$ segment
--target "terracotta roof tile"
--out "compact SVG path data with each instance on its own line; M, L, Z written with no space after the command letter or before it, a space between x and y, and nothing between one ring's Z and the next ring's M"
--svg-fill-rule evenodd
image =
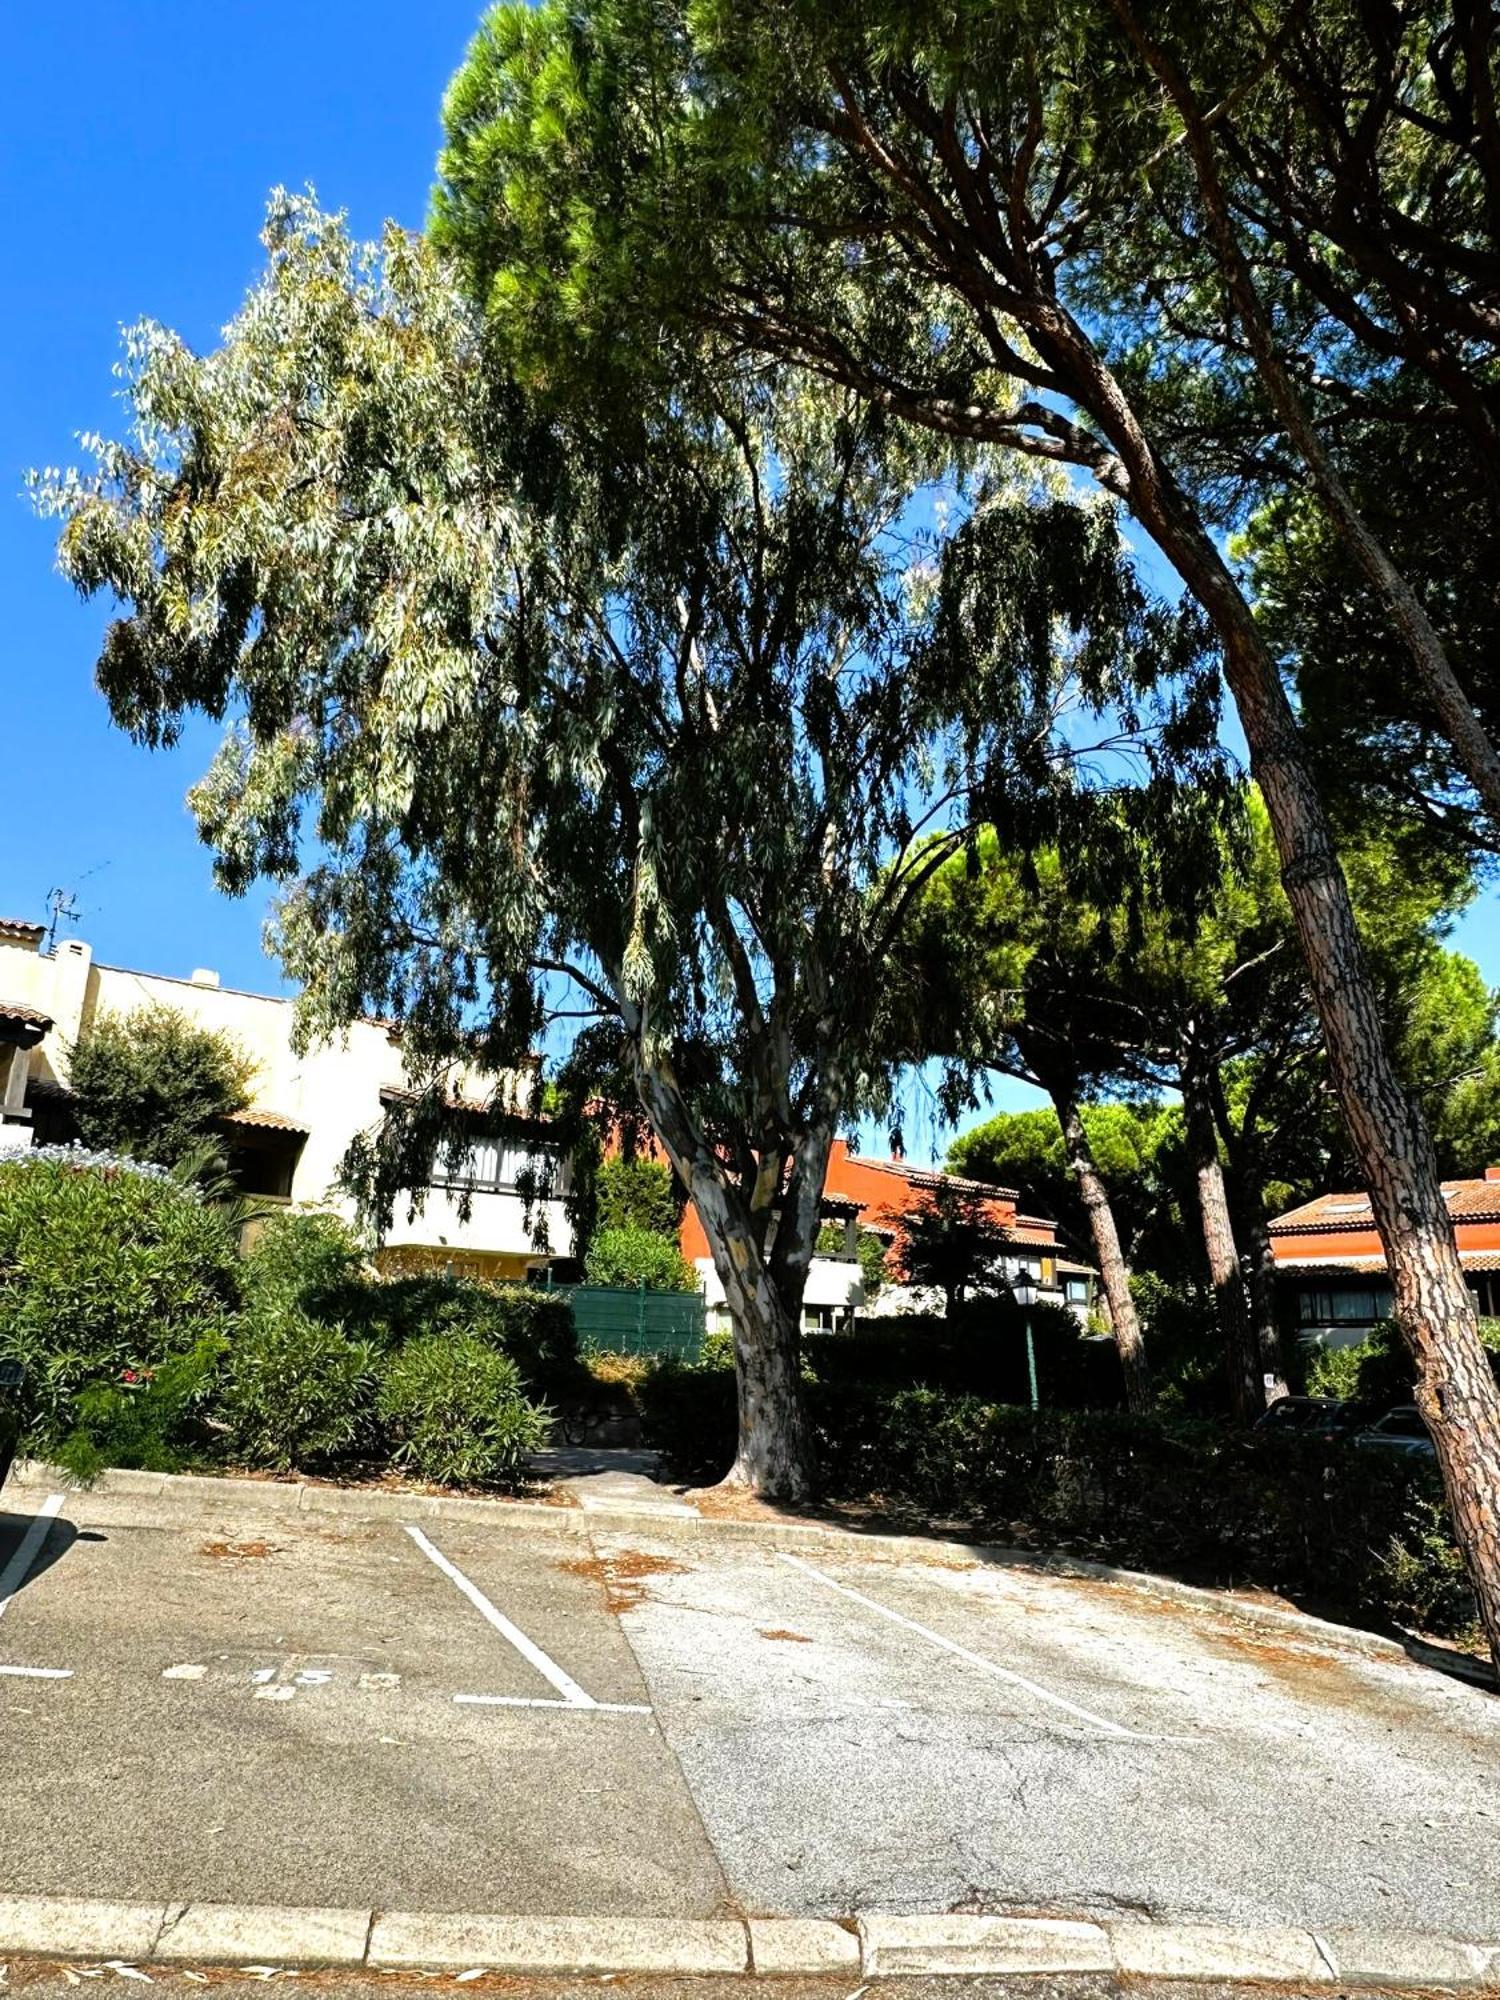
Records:
M45 1031L53 1027L53 1018L45 1013L26 1005L0 1001L0 1019L18 1021L32 1027L37 1027Z
M1273 1219L1269 1227L1274 1236L1345 1229L1366 1231L1373 1227L1373 1214L1367 1197L1358 1194L1329 1193ZM1450 1216L1457 1220L1500 1220L1500 1180L1476 1178L1443 1182L1442 1189Z
M45 933L45 925L20 919L0 918L0 937L10 937L39 940Z
M226 1114L221 1123L282 1131L307 1137L309 1128L287 1116L272 1110L250 1107L238 1112Z

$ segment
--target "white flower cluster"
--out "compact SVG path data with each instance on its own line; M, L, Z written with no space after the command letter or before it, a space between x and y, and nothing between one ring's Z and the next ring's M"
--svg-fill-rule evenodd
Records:
M128 1172L143 1178L163 1183L174 1183L174 1175L165 1167L106 1150L94 1150L76 1142L32 1147L6 1156L4 1163L6 1167L46 1164L58 1164L81 1170L110 1170ZM190 1186L182 1186L180 1191L191 1198L197 1198L197 1191Z

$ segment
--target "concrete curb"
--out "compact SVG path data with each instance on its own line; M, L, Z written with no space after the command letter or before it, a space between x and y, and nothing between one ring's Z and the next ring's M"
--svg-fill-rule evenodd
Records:
M833 1524L720 1519L709 1516L628 1509L558 1507L546 1503L234 1477L106 1470L83 1489L64 1471L37 1460L17 1460L6 1484L20 1490L77 1491L178 1500L214 1500L273 1513L411 1520L442 1519L481 1521L494 1528L521 1530L541 1526L581 1540L598 1531L762 1542L787 1549L840 1547L869 1554L1030 1567L1048 1574L1119 1584L1165 1601L1211 1611L1253 1629L1375 1659L1410 1661L1494 1690L1498 1683L1488 1664L1414 1640L1405 1641L1153 1574L1013 1545L852 1531Z
M707 1920L606 1917L551 1918L237 1905L114 1903L47 1897L0 1898L0 1961L19 1956L101 1963L481 1970L515 1975L602 1974L889 1977L1041 1973L1143 1976L1162 1980L1260 1982L1310 1989L1412 1987L1438 1991L1500 1993L1500 1946L1399 1931L1282 1929L990 1916L862 1914L852 1925L829 1920L766 1918Z

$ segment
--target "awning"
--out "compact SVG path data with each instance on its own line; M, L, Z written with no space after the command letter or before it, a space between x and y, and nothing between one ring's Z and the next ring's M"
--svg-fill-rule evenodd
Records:
M0 1001L0 1043L29 1049L41 1041L53 1025L53 1018L38 1010L22 1004Z
M228 1126L280 1132L306 1138L310 1128L285 1115L272 1110L249 1107L241 1111L225 1115L221 1122Z

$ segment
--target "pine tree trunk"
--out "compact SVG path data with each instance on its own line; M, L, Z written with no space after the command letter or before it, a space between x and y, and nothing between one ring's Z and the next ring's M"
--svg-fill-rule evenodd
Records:
M1361 514L1283 357L1240 238L1220 171L1211 124L1184 73L1162 44L1148 35L1128 0L1114 0L1115 8L1137 49L1155 72L1183 118L1186 138L1223 275L1267 398L1302 457L1313 484L1352 557L1364 573L1402 639L1449 742L1487 812L1500 821L1500 755L1450 662L1445 648L1417 594Z
M1257 1342L1250 1320L1206 1079L1195 1058L1184 1060L1181 1076L1187 1136L1206 1254L1226 1355L1235 1412L1243 1422L1252 1422L1265 1408Z
M1068 1092L1052 1092L1052 1101L1062 1126L1067 1160L1085 1210L1110 1318L1112 1334L1122 1370L1128 1408L1134 1412L1149 1412L1154 1402L1143 1336L1130 1289L1130 1274L1121 1246L1109 1195L1098 1170L1078 1104Z
M1123 481L1133 512L1175 566L1219 633L1228 681L1278 847L1283 885L1293 914L1339 1100L1386 1254L1397 1320L1416 1367L1418 1404L1431 1430L1451 1514L1492 1656L1500 1670L1500 1394L1478 1336L1477 1315L1462 1272L1426 1123L1395 1073L1331 829L1282 682L1245 598L1187 497L1176 487L1138 425L1133 410L1077 323L1059 313L1052 328L1077 375L1082 398L1121 450Z
M997 214L970 222L978 243L939 242L934 253L960 291L986 259L1010 287L1005 310L1023 325L1050 389L1076 401L1092 425L1070 427L1050 406L1031 421L1030 448L1054 458L1062 446L1128 508L1177 571L1219 635L1228 683L1270 819L1339 1099L1386 1252L1398 1318L1418 1371L1418 1401L1432 1429L1449 1503L1492 1652L1500 1667L1500 1395L1484 1354L1441 1190L1430 1137L1392 1064L1333 837L1282 680L1242 591L1190 495L1176 481L1123 386L1028 250L1013 244ZM918 397L911 414L941 430L954 429L953 413L932 417ZM1002 340L994 355L1002 374L1014 374L1014 351ZM866 146L874 171L889 176L890 163Z

